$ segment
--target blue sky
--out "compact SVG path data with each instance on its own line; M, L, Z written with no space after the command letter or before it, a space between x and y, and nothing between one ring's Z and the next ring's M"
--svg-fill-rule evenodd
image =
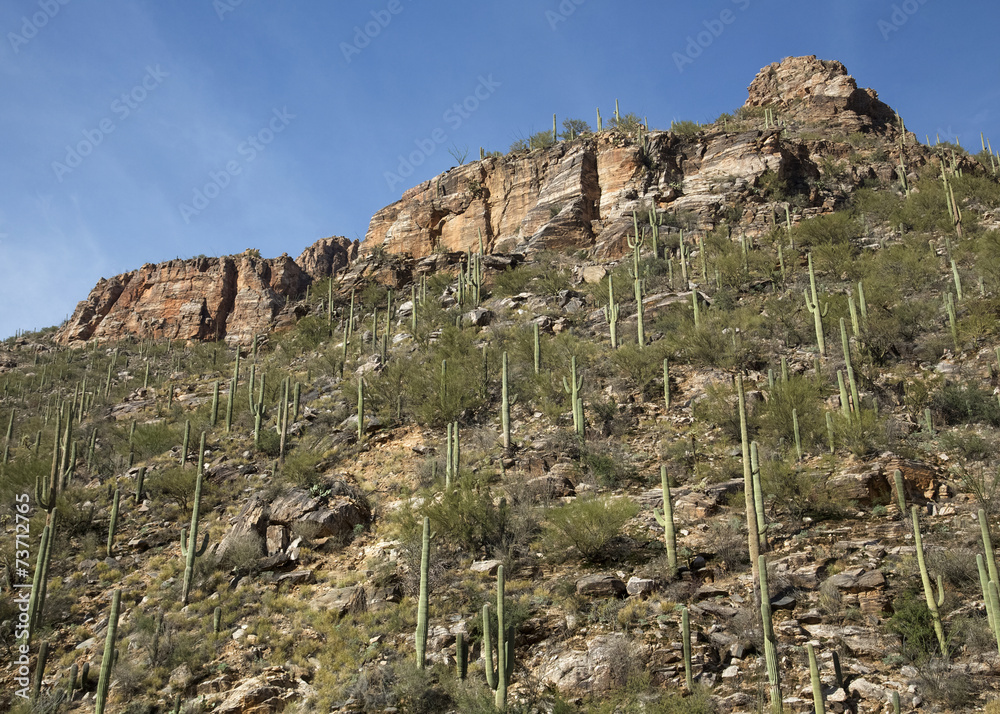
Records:
M938 134L978 150L980 130L1000 142L1000 50L995 40L998 12L995 2L965 1L960 12L942 0L808 2L784 0L711 0L698 3L583 0L430 3L413 0L267 2L263 0L6 0L0 7L0 265L0 336L61 323L101 277L110 277L148 262L259 249L265 257L297 253L317 239L335 234L362 239L372 213L399 198L403 190L456 164L448 149L506 150L514 140L550 127L552 114L595 122L595 108L610 116L617 97L623 110L647 117L652 128L668 128L671 120L710 121L745 102L746 88L761 67L790 55L814 55L843 62L862 87L874 87L920 137Z

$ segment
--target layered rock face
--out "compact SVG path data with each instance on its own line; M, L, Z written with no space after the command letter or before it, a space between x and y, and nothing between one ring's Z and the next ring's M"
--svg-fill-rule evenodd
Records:
M228 341L245 342L257 333L269 330L289 297L304 291L309 281L308 275L287 256L265 261L248 252L238 256L176 260L154 265L146 264L137 270L99 281L86 300L79 303L72 317L56 336L60 344L77 344L91 339L112 340L128 336L159 339L202 340L224 338Z
M762 69L748 89L749 97L745 107L772 107L777 118L825 128L842 128L848 132L885 130L893 126L896 121L895 111L879 100L876 92L871 89L860 89L841 62L820 60L813 56L803 57L791 57Z
M694 135L683 136L672 132L652 132L640 137L611 132L533 152L494 157L455 168L405 192L400 200L374 214L361 250L405 253L420 258L436 251L477 250L481 236L486 251L523 252L589 248L597 258L617 258L627 250L627 236L633 232L632 211L644 217L649 209L683 215L689 226L712 231L723 219L752 235L767 230L773 212L759 192L762 175L771 172L778 181L801 185L820 176L818 151L830 149L787 138L784 128L748 128L740 121L730 130L716 125ZM860 90L841 63L800 56L765 67L751 85L746 108L771 107L784 124L835 127L844 131L895 131L895 113L870 90ZM809 196L810 206L823 211L822 197ZM743 208L738 215L731 214L733 205Z
M751 84L745 110L772 108L781 126L768 126L751 111L692 133L606 131L545 149L493 157L458 167L406 191L400 200L376 212L362 244L337 237L319 240L293 261L286 256L266 261L250 255L153 264L99 283L56 338L66 344L131 336L178 339L217 339L246 344L257 334L294 321L288 299L298 297L312 281L338 274L342 287L370 278L397 287L406 287L415 266L438 265L437 257L483 248L487 254L528 255L539 250L586 250L597 260L617 259L629 250L628 240L634 233L633 212L643 224L650 210L659 213L663 232L681 229L713 230L723 225L752 237L769 231L795 194L794 220L832 210L866 179L895 180L899 149L896 114L871 91L859 89L842 64L813 57L791 57L762 69ZM852 132L879 133L889 140L889 155L877 163L857 164L846 138ZM914 172L931 154L913 140L905 144L905 164ZM832 160L842 168L836 179L821 175ZM396 262L375 260L381 253L400 257ZM815 139L817 132L829 133L829 139Z

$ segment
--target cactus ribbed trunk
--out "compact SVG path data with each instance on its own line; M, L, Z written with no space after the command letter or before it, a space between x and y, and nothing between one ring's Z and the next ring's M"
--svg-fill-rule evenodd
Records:
M113 595L105 645L95 702L95 714L104 714L110 683L110 676L115 657L115 643L117 632L121 595L121 589L116 589Z
M420 569L420 579L415 640L416 655L418 668L424 669L426 661L425 655L428 630L428 582L429 560L429 544L430 538L428 517L423 517L422 546Z

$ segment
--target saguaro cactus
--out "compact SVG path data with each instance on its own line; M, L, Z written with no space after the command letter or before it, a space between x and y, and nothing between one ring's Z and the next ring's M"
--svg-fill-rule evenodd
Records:
M738 404L740 421L745 497L745 506L748 530L748 546L752 565L756 566L760 552L760 545L759 526L757 520L750 449L748 433L745 394L742 375L738 375L737 380Z
M575 431L581 439L585 437L585 430L582 401L580 391L583 381L582 374L578 378L576 366L576 356L571 356L571 378L569 382L563 376L563 381L564 391L571 395L571 404Z
M120 496L120 489L116 488L114 492L109 524L109 528L106 551L109 559L112 555L118 519Z
M424 516L423 523L421 560L420 569L420 577L415 644L418 669L424 669L426 660L425 656L428 631L428 583L430 534L429 529L429 518Z
M185 566L181 600L184 605L188 605L190 588L193 578L195 559L205 554L208 543L208 536L206 532L199 548L197 544L198 524L200 510L203 475L203 463L205 447L205 433L202 432L201 436L195 492L190 529L188 534L182 527L181 540L181 551L185 561Z
M254 365L251 365L251 372L250 405L251 411L254 416L254 447L259 449L259 434L263 416L265 412L264 403L264 395L266 376L264 373L261 374L258 397L255 402L252 396L253 391L252 387L254 374Z
M757 560L759 576L761 602L760 603L764 641L764 651L770 690L771 709L774 714L782 714L783 706L778 665L776 642L772 625L770 599L767 575L767 565L765 556L761 555Z
M106 704L110 681L111 670L116 656L116 649L115 645L119 616L121 593L121 589L116 589L113 595L110 614L109 614L107 634L95 701L95 714L103 714Z
M511 403L509 394L508 379L508 355L505 350L502 355L502 384L501 415L504 450L509 450L511 447L510 422L510 409Z
M507 630L505 619L504 596L505 586L503 565L500 565L497 574L497 617L496 668L494 669L492 650L493 646L488 603L483 606L483 649L487 682L491 689L496 689L495 706L502 711L506 708L507 687L513 668L513 629Z
M677 569L676 542L671 497L665 465L661 465L661 486L663 502L663 511L654 508L654 517L659 524L664 527L664 533L668 564L671 574L675 574Z
M922 539L919 528L918 509L914 504L911 508L915 547L927 606L930 612L932 621L942 654L946 658L948 657L947 644L940 615L925 561L922 543Z
M806 644L810 667L810 675L814 705L815 714L825 714L825 708L818 665L814 649L811 643Z
M603 308L603 313L609 325L611 345L612 349L617 349L618 345L617 334L617 329L620 310L620 306L615 303L613 288L613 275L609 274L608 278L609 284L609 304Z
M364 409L365 405L364 390L364 381L362 377L358 382L357 419L358 426L357 429L357 436L359 441L362 441L364 437Z
M826 352L824 333L822 319L827 314L829 307L829 302L821 306L817 294L816 281L810 252L808 256L808 267L810 279L810 290L804 290L805 303L808 310L813 316L818 348L820 354L825 356Z
M682 648L685 672L685 682L688 692L693 691L693 681L691 651L689 612L686 606L683 606L681 611L682 633Z

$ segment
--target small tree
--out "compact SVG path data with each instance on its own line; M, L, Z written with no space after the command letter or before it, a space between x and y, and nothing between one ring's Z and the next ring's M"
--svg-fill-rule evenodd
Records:
M566 141L574 139L586 134L592 133L592 129L586 121L579 119L567 119L563 121L563 127L564 131L559 135L562 140Z

